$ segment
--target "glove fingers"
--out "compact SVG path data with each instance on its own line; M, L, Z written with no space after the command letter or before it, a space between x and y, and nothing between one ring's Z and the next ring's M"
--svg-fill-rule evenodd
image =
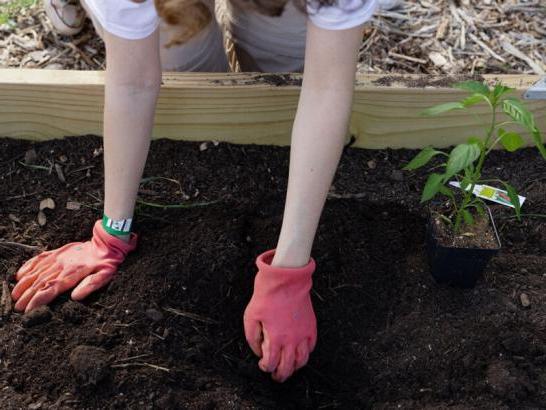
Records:
M261 370L265 372L272 373L277 367L279 363L281 355L281 344L273 340L268 333L265 327L262 329L263 335L263 342L261 347L263 354L262 358L259 362L259 366Z
M34 295L26 307L25 312L30 311L37 307L48 304L59 295L74 287L82 279L88 275L90 270L81 268L81 269L66 271L62 271L60 274L53 278L43 282L38 286Z
M39 280L56 271L62 270L55 264L49 264L44 261L42 263L38 264L35 268L20 279L14 288L11 293L13 300L18 300L24 292L32 286L36 285Z
M297 347L296 351L295 366L295 370L297 370L301 368L307 364L309 357L309 345L307 340L302 341Z
M44 252L30 259L22 265L15 275L17 281L21 280L22 278L38 269L46 257L47 258L50 254L50 252Z
M79 301L85 298L90 294L95 291L103 287L107 284L114 278L114 273L110 268L106 268L101 270L94 274L88 276L79 283L77 287L73 290L71 294L71 298L76 301Z
M261 323L256 320L249 319L245 313L243 323L244 321L244 329L245 335L247 342L254 353L257 357L262 357L262 348L261 346L263 341L262 328Z
M295 348L292 346L284 346L282 350L281 358L278 366L274 372L272 376L275 381L282 383L287 379L294 373L295 369Z
M36 292L38 291L40 284L44 283L45 280L51 280L53 279L61 273L61 269L57 266L53 266L47 270L42 271L41 276L36 278L33 284L25 290L20 296L20 297L16 299L17 301L14 307L16 311L24 311ZM44 280L42 280L40 279L43 275Z

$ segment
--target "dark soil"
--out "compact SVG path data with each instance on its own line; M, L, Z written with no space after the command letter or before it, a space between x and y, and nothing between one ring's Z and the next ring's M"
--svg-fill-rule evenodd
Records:
M318 265L313 294L319 328L319 342L308 366L283 385L276 384L260 372L242 333L242 313L251 293L255 255L275 245L281 222L288 161L287 148L221 145L154 141L145 177L155 177L142 186L141 201L158 204L188 203L201 206L167 209L139 205L135 229L141 235L138 249L128 257L112 284L83 303L72 302L65 294L29 324L19 313L3 314L0 323L0 408L5 409L166 409L173 408L206 409L277 408L470 409L546 408L546 219L531 216L518 223L508 209L492 206L504 247L475 289L467 290L438 286L429 275L424 248L426 211L418 202L425 175L398 171L416 153L411 151L371 151L347 149L320 225L313 253ZM14 243L51 248L89 237L93 222L100 216L103 178L100 139L91 137L33 144L11 140L0 140L0 277L13 285L13 273L33 252ZM512 154L494 152L485 167L497 177L509 180L528 199L523 208L525 214L546 214L546 165L532 149ZM36 223L40 200L51 197L56 209L45 209L46 225ZM25 153L35 147L37 156L29 155L25 165Z
M468 248L491 249L498 249L500 245L494 230L494 226L491 222L488 216L481 216L477 214L473 216L473 225L462 224L459 233L455 233L452 226L447 223L437 214L433 214L432 221L434 225L434 235L441 246L453 248Z

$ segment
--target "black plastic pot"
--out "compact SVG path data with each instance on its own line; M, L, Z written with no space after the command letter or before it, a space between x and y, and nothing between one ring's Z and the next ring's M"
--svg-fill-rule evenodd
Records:
M438 283L447 284L454 286L465 288L470 288L474 287L478 279L481 277L491 258L497 254L501 248L501 244L491 211L487 208L491 226L494 231L498 244L498 248L493 249L467 248L447 247L440 244L437 239L436 230L432 215L429 215L426 238L426 245L429 262L432 275Z

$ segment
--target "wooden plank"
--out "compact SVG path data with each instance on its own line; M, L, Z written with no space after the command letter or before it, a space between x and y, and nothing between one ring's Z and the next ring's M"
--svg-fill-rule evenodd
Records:
M301 81L300 76L234 73L221 74L199 73L169 73L164 76L153 136L184 140L216 140L247 144L288 144ZM456 100L464 94L446 86L450 79L408 75L393 77L374 75L359 75L355 87L354 107L350 127L350 134L356 137L355 146L365 148L417 148L429 145L445 147L465 140L467 136L481 132L480 121L487 121L486 108L479 109L477 117L466 111L458 111L435 118L421 117L420 112L431 105ZM98 72L9 69L0 69L0 136L25 139L44 140L66 136L92 134L100 135L102 131L103 73ZM519 75L485 76L489 82L500 81L517 89L520 95L531 85L538 80L537 76ZM546 101L528 103L542 130L546 130Z

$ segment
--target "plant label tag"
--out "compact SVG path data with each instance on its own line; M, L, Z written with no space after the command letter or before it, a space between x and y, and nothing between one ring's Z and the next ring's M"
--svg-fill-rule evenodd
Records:
M486 185L475 185L473 193L477 197L491 201L508 207L515 208L510 199L506 191L493 187ZM460 183L456 181L450 181L449 184L454 187L461 188ZM521 207L526 199L526 197L518 195L520 204ZM468 186L467 190L471 188Z

